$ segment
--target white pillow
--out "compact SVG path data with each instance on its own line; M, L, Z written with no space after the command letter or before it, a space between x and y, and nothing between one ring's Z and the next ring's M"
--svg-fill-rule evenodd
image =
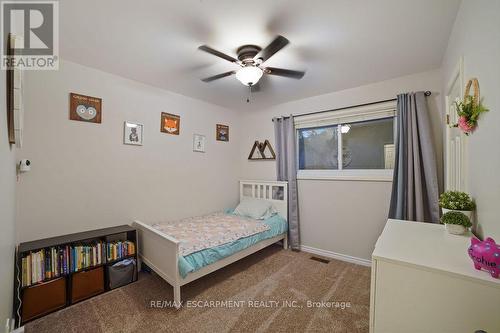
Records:
M268 210L260 219L265 220L277 214L278 213L276 209L275 209L273 205L271 205L271 206Z
M233 213L236 215L248 217L255 219L264 219L276 214L275 209L269 201L252 198L245 198L235 209Z

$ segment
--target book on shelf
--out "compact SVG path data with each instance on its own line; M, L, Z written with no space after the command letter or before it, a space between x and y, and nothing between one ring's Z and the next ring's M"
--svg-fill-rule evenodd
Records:
M124 241L118 241L107 243L106 250L107 257L107 261L112 261L135 254L135 243L131 241L128 240Z
M100 265L104 263L103 259L104 257L104 243L101 241L94 241L94 242L76 245L71 247L71 272L77 272L77 271L91 267Z
M55 246L53 247L46 248L36 251L31 251L24 256L21 260L22 269L21 270L22 276L21 280L23 288L40 282L61 276L68 273L69 250L69 246Z

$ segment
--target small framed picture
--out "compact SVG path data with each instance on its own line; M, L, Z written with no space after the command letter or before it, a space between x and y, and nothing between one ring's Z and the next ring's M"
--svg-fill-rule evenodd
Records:
M142 145L143 143L143 126L142 124L125 121L124 124L124 136L123 140L124 144L133 145Z
M216 140L219 141L229 141L229 126L220 124L217 124L216 127Z
M70 120L82 121L86 122L97 123L101 123L102 119L102 99L100 98L73 93L70 93Z
M195 134L193 136L193 151L196 152L205 152L205 145L206 139L205 135Z
M160 127L161 132L170 134L175 135L179 135L180 133L180 116L163 112L161 114L161 129Z

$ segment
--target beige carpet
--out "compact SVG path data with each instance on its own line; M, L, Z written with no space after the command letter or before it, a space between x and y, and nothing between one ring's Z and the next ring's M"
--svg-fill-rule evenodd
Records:
M179 311L172 308L151 308L151 301L169 302L173 296L172 287L156 275L141 273L137 282L85 301L27 324L25 332L215 332L368 332L369 306L369 286L370 268L333 260L327 264L309 259L312 255L302 252L286 251L277 246L272 246L181 288L183 301L191 301L190 306L208 304L217 305L216 301L233 301L224 307L183 308ZM307 300L315 302L330 301L322 305L331 307L308 307Z

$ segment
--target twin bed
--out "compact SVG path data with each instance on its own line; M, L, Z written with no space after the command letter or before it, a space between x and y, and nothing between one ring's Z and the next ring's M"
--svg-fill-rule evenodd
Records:
M140 259L174 288L174 304L178 309L181 305L181 293L180 287L260 250L272 244L282 240L284 248L287 249L287 213L288 209L287 200L288 191L286 182L270 181L240 181L240 202L251 202L269 205L276 214L269 214L258 220L249 217L237 215L233 210L197 217L185 219L175 222L158 223L151 225L135 220L133 224L138 230L139 238L138 243Z

